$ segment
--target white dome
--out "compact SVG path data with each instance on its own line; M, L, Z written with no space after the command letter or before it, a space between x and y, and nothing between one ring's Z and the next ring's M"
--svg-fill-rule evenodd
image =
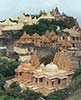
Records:
M45 66L42 62L40 65L40 67L44 67Z
M42 70L45 72L49 72L47 73L51 72L49 73L54 72L58 72L59 70L57 66L58 65L56 65L52 63L48 64L47 64L45 68Z
M44 67L46 66L42 63L43 64L40 64L39 68L35 71L40 72L44 69Z

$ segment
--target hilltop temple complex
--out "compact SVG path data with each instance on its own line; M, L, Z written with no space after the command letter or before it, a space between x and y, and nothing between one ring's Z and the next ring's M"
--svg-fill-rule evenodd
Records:
M2 21L0 21L0 57L12 59L10 60L17 62L19 65L13 68L14 70L15 71L9 75L11 75L14 73L14 75L9 77L8 76L9 80L6 80L6 86L9 88L10 85L14 82L20 83L19 84L22 90L23 91L27 89L33 90L36 92L42 93L42 94L46 95L59 89L63 89L67 87L70 83L72 79L73 74L75 69L81 66L81 30L77 21L74 17L68 16L65 14L60 12L58 8L57 7L48 12L44 11L41 10L39 14L33 15L26 14L24 13L20 15L13 19L8 18ZM35 24L35 28L34 26Z
M57 35L56 34L54 31L49 32L48 30L44 35L40 36L39 34L35 33L32 35L30 35L25 32L23 34L20 38L16 43L16 47L18 45L19 46L20 45L27 44L31 44L38 47L53 47L55 44L56 42L58 46L64 48L70 48L71 47L80 48L81 42L81 32L78 31L73 28L69 29L65 29L63 30L64 34L66 33L70 34L68 36L64 36L62 37L61 35L61 37Z
M24 61L29 58L30 59L32 54L35 52L35 48L56 48L56 49L58 48L59 50L66 49L69 51L78 50L80 50L81 48L80 49L81 45L80 47L81 43L81 33L76 30L73 28L69 29L65 29L63 30L64 34L68 32L69 35L67 36L62 36L61 34L61 37L59 36L53 31L50 32L48 31L43 35L40 36L39 34L35 33L31 35L30 35L25 32L24 32L20 38L13 44L15 44L14 47L14 52L18 54L19 56L20 61Z
M32 26L30 25L38 24L41 19L54 20L58 20L56 21L60 20L70 23L68 22L72 22L73 26L76 25L76 28L79 28L79 26L76 19L74 19L74 18L61 13L60 12L58 8L56 7L57 8L50 10L52 11L46 12L41 10L39 14L37 15L32 15L26 14L24 13L18 16L13 19L8 18L2 21L0 21L0 26L3 31L14 31L23 29L23 27L27 25Z
M50 12L46 13L45 11L40 11L39 15L29 15L24 13L14 19L14 20L24 24L25 25L29 25L38 24L38 22L42 19L56 19L57 18L58 19L61 15L60 13L57 13L56 9L54 9L54 13ZM57 15L58 17L58 18L56 17Z
M48 31L43 35L40 36L39 34L35 33L31 35L30 35L25 32L22 34L20 38L16 41L15 40L14 47L14 51L19 57L19 65L15 70L15 76L12 80L12 82L18 82L22 90L29 88L30 90L34 90L35 92L39 92L44 94L45 95L46 95L56 90L61 89L62 89L68 86L71 81L72 77L74 73L74 69L78 64L79 63L75 64L77 62L78 62L74 57L72 60L73 54L76 51L80 50L80 47L77 46L78 42L80 43L80 32L77 31L72 28L73 29L67 29L63 30L63 32L67 32L70 34L67 36L59 36L53 31L50 32ZM41 48L45 48L46 49L50 48L51 51L51 49L55 52L51 54L54 55L52 60L48 64L48 60L47 63L42 63L40 58L35 50L35 48L39 48L37 49L42 50ZM43 58L45 59L47 60L47 58ZM55 49L60 48L57 50ZM44 51L43 54L41 55L44 55ZM51 56L47 56L50 57L51 59ZM74 34L72 33L75 32ZM75 42L72 41L74 40ZM74 46L73 44L74 42ZM49 61L49 58L48 59Z
M31 61L26 61L20 64L16 70L14 71L16 72L14 80L15 81L19 82L20 86L23 88L28 88L33 90L37 92L40 92L46 95L49 93L58 89L64 88L65 87L70 83L73 73L71 62L71 59L67 56L68 55L63 52L65 51L61 51L59 52L58 52L54 58L54 59L51 63L44 65L45 64L40 64L40 62L39 57L35 54L33 54L30 60ZM62 61L62 62L60 61L61 59Z
M30 35L25 32L23 34L20 38L16 43L14 47L14 51L19 54L19 56L25 57L24 56L30 55L30 57L29 57L22 61L22 59L20 65L18 67L15 71L16 72L14 80L15 81L19 82L19 83L23 90L24 89L28 88L34 90L34 91L42 93L46 95L58 89L61 89L69 85L70 82L74 73L74 71L73 71L75 67L73 66L78 66L75 63L77 62L74 56L74 60L72 59L73 55L74 54L70 54L80 49L76 44L80 43L80 32L79 32L73 28L71 29L67 29L63 30L64 33L68 32L69 34L70 35L62 36L61 34L61 37L56 35L57 34L53 31L49 32L48 30L44 35L41 36L36 33L35 33L32 35ZM39 57L36 53L35 51L35 47L42 48L42 47L47 48L52 48L59 47L59 50L55 52L54 58L52 59L50 63L47 63L45 64L41 62ZM73 47L73 42L76 45L74 46ZM74 36L77 39L73 39ZM31 49L28 48L30 48L29 44L30 46L31 44ZM75 40L75 42L72 41ZM74 35L73 33L74 31Z
M55 45L53 44L57 42L55 41L58 41L58 36L56 34L56 32L55 34L52 30L52 32L46 33L46 34L41 36L36 33L35 33L32 35L31 36L25 32L23 34L17 42L15 43L14 48L14 52L16 52L19 56L20 61L24 61L29 58L30 58L32 54L33 54L35 50L33 49L36 47L40 48L45 47L50 48Z

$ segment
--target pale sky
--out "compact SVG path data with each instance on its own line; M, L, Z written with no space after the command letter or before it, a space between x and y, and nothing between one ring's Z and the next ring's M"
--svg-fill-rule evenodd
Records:
M57 7L61 10L60 11L65 13L65 14L73 16L78 19L78 20L81 26L81 0L0 0L0 20L2 20L8 17L13 18L19 15L24 12L27 13L31 14L38 13L40 13L38 12L42 9L48 11L49 11L54 8Z

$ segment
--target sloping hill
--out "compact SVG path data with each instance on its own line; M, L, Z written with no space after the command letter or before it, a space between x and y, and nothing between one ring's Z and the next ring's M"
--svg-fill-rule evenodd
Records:
M66 100L81 100L81 89L78 90L71 96Z

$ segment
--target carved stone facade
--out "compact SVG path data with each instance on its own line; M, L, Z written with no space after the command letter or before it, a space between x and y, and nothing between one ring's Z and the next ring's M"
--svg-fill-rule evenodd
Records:
M21 63L15 71L16 73L15 77L18 82L20 83L24 83L25 81L25 83L33 81L32 80L32 76L35 70L39 65L40 64L39 59L37 55L33 54L31 60L29 61L27 61L23 63Z
M72 70L72 64L71 59L69 55L63 51L60 51L56 53L54 58L53 61L54 64L55 62L56 66L57 64L60 69L64 69L64 70L68 71ZM69 66L69 67L68 68L68 66Z
M81 49L81 32L76 29L74 27L70 29L65 29L62 31L67 32L70 34L69 36L71 44L71 47L73 47L77 49Z

